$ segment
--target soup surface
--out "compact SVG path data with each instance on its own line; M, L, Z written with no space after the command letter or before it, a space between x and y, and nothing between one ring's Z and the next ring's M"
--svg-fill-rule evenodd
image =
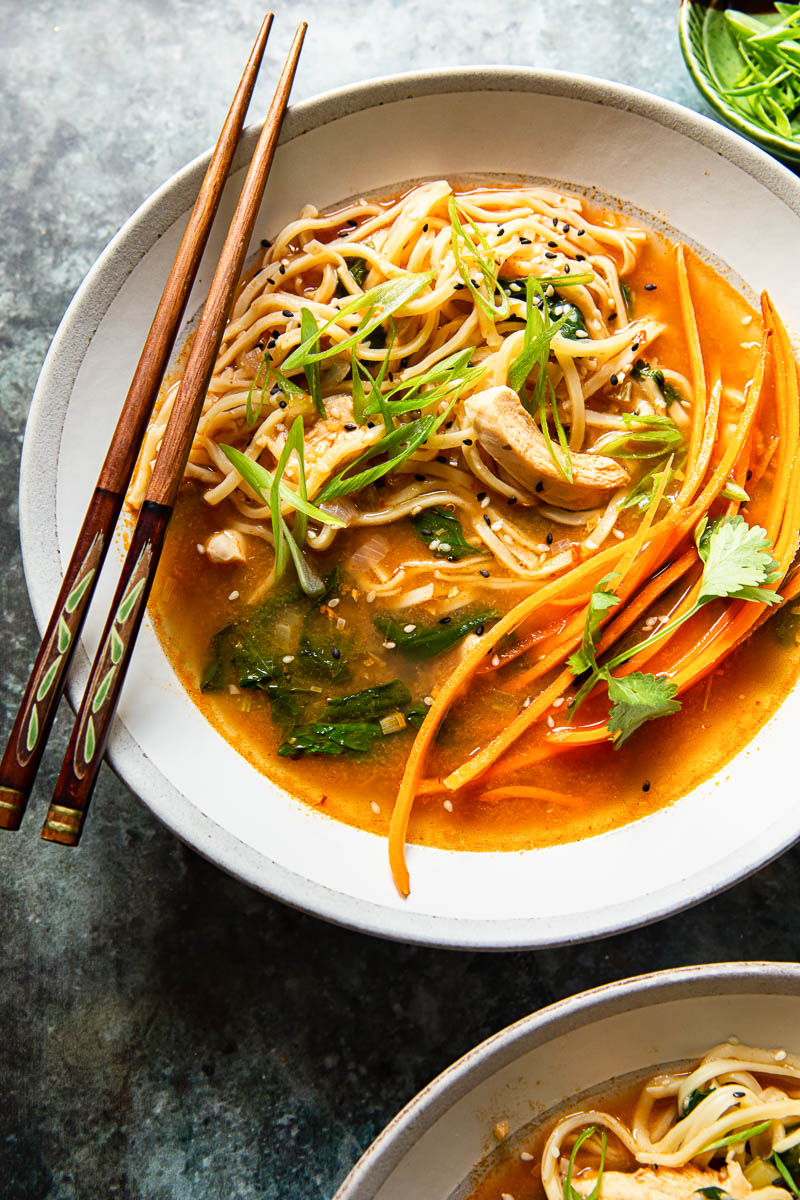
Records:
M725 279L688 251L684 268L701 344L702 403L674 247L660 235L578 197L547 191L476 187L453 194L447 184L430 184L391 199L351 204L330 215L309 208L272 243L239 291L149 606L163 644L188 691L215 728L266 776L331 817L385 835L414 742L441 693L469 656L482 658L447 707L427 755L407 833L410 840L454 849L514 851L598 834L669 804L717 771L749 741L797 681L800 658L790 606L766 623L767 606L721 593L644 657L657 685L674 674L666 654L681 664L728 619L731 603L762 613L730 652L679 692L680 711L647 721L614 744L606 728L610 698L601 680L577 717L571 709L581 672L483 769L457 787L442 783L522 719L563 669L565 654L546 657L566 629L578 648L591 595L614 586L589 577L518 623L483 656L477 648L504 615L595 558L623 555L644 525L681 511L684 487L707 439L705 486L746 418L764 335L763 319ZM766 543L777 558L782 522L771 506L777 471L787 471L774 368L762 361L757 419L705 519L774 526ZM224 445L239 447L295 490L305 476L309 499L342 526L311 522L278 579L267 475L258 490L233 469ZM615 649L638 646L692 603L704 563L697 557L623 629ZM405 272L423 273L437 303L412 296L390 319L366 303L325 338L324 317ZM394 467L347 491L347 480L409 449L398 435L433 413L439 423ZM178 381L163 393L131 497L139 504ZM657 579L694 545L688 528L641 583ZM328 358L293 369L292 354L310 345L329 349ZM372 315L375 327L337 353L341 340ZM299 421L305 464L284 450Z

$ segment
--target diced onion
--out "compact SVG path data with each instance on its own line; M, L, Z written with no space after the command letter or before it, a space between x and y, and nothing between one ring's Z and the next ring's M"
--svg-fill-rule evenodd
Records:
M364 541L350 557L350 566L356 569L370 567L382 561L388 553L389 545L387 539L381 536L373 536Z
M320 509L328 514L341 520L347 525L359 515L359 509L348 497L343 497L338 499L323 503L319 505Z

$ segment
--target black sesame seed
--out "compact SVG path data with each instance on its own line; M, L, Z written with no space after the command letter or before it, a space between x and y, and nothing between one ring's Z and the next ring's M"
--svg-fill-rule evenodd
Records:
M613 312L609 314L608 319L609 322L616 321L617 317L617 312Z
M424 537L434 537L434 531L429 529L421 529L420 532Z
M581 229L577 231L577 236L579 237L585 235L585 229Z
M645 780L642 786L642 791L647 792L650 790L651 784L649 780Z
M347 422L344 426L345 431L351 432L357 430L357 425L352 422Z
M498 236L502 236L506 233L504 228L498 228Z
M281 392L281 388L277 383L271 387L270 392L271 395L275 395Z
M448 461L446 457L442 455L437 455L436 460L439 464L447 465Z
M640 343L636 342L632 344L631 348L632 352L636 353L639 348L639 344Z
M542 492L543 488L543 481L539 480L536 484L534 490L538 493Z
M517 503L517 498L516 496L512 496L507 499L507 505L512 506Z
M464 438L462 444L466 446L471 446L473 443L473 439L468 438Z
M386 486L386 481L383 479L378 479L374 481L374 487L381 489Z
M747 471L746 480L750 481L753 473L751 469Z
M570 271L570 265L569 263L565 263L564 268L564 273L569 275Z
M585 255L580 254L576 254L576 261L580 261L581 262L585 261Z
M426 478L425 475L416 473L414 477L416 481L425 482Z
M524 237L520 236L519 240L521 245L531 245L531 239Z
M260 243L263 248L267 249L271 247L272 243L269 239L263 238Z
M338 647L334 646L331 651L332 657L335 660L339 660L341 655L340 649Z
M279 269L279 274L284 276L286 272L286 268L282 263Z
M439 619L439 624L446 625L452 622L452 617L448 616Z
M566 222L564 222L563 227L562 226L563 230L564 233L568 233L570 230L570 225Z
M447 429L451 428L453 424L453 420L449 420L445 425L444 428Z
M479 502L486 498L486 492L479 492L477 495L477 499Z
M547 245L551 248L557 249L558 245L558 243L554 241L548 241Z
M275 347L277 338L273 337L274 338L271 338L267 344L267 348L269 349L273 349Z
M367 421L367 429L371 429L375 427L375 423L371 421Z
M479 574L484 578L488 578L490 577L490 573L488 570L484 569L480 569Z
M424 232L428 232L429 228L429 227L428 223L425 223L422 228L423 233Z
M646 283L644 286L646 291L651 291L656 290L657 285L650 283Z
M265 348L265 344L263 341L259 340L256 344L256 348L259 350L263 351Z
M558 225L558 220L557 216L552 218L552 222L553 228L557 229Z
M476 627L475 632L477 636L483 636L485 627L482 623ZM489 572L486 572L487 577Z
M487 525L487 526L491 526L491 521L490 517L486 514L484 514L484 520Z
M550 251L546 251L544 256L548 259L553 259L557 256L554 252Z
M454 290L458 291L464 289L465 285L463 282L459 282L454 285Z
M282 399L279 403L279 408L283 409L287 408L288 404L287 401Z
M282 315L287 318L292 318L294 314L293 314L292 310L282 310Z
M610 378L610 382L612 386L617 386L619 381L617 374L612 374Z
M553 536L552 532L548 532L545 539L547 545L552 545L553 541Z
M453 555L448 555L447 560L449 562L454 562L458 561L458 560L457 556Z

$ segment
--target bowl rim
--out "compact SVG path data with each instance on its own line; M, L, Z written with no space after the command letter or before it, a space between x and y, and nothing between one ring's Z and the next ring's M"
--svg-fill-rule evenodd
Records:
M703 69L704 59L695 52L689 37L689 22L699 6L692 0L681 0L678 25L679 43L687 69L696 87L708 103L726 122L761 148L769 148L770 152L780 154L796 163L800 161L800 143L766 131L727 104L714 86L709 82ZM711 7L723 11L718 0L712 0L711 4L703 6L706 11Z
M784 852L800 835L800 825L781 824L754 860L741 853L722 860L711 879L707 873L692 891L677 882L658 893L606 907L588 923L584 913L543 920L528 916L512 920L460 918L394 910L376 902L345 895L271 860L211 820L160 774L117 717L109 741L107 761L127 785L178 838L237 879L297 909L356 930L399 941L453 949L509 950L543 948L586 941L647 924L682 910L739 882ZM100 320L134 268L170 224L190 208L210 156L209 150L178 171L149 196L102 251L72 300L52 340L37 383L25 433L20 472L20 527L24 570L35 618L42 631L61 578L61 557L52 515L56 510L57 463L63 418L53 420L57 398L71 395L77 371ZM347 115L408 98L475 91L528 92L588 102L633 113L694 140L746 172L800 217L800 179L763 151L710 118L675 103L625 85L566 72L483 66L406 73L368 80L313 97L289 110L280 141L286 142ZM85 676L89 663L81 644L66 692L74 708L80 700L80 677ZM243 136L230 173L245 165L261 126L253 124ZM42 465L49 465L50 477L42 474Z
M539 1009L495 1033L461 1056L414 1096L374 1139L335 1192L333 1200L372 1200L414 1144L449 1110L479 1084L536 1047L581 1027L605 1018L668 1001L704 995L720 996L740 993L800 995L800 963L753 961L691 965L638 975L581 992Z

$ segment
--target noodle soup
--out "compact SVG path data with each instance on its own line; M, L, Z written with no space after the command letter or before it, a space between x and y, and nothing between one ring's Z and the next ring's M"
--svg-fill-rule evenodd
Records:
M573 1200L593 1195L602 1200L652 1200L700 1195L716 1200L722 1195L742 1200L788 1200L800 1183L800 1060L783 1048L769 1050L726 1042L710 1050L699 1062L684 1069L667 1069L649 1077L597 1089L505 1141L475 1172L472 1183L458 1193L465 1200Z
M150 606L162 640L185 684L208 718L254 764L290 792L336 818L389 836L395 879L405 891L403 840L474 850L545 846L601 832L666 805L717 770L751 738L794 684L800 667L790 607L765 624L778 599L794 597L792 562L800 523L796 375L787 339L767 300L760 316L728 283L693 255L621 216L545 188L483 188L457 193L439 180L390 201L360 201L330 215L308 208L270 244L241 286L214 374ZM178 382L162 394L129 499L140 504Z

